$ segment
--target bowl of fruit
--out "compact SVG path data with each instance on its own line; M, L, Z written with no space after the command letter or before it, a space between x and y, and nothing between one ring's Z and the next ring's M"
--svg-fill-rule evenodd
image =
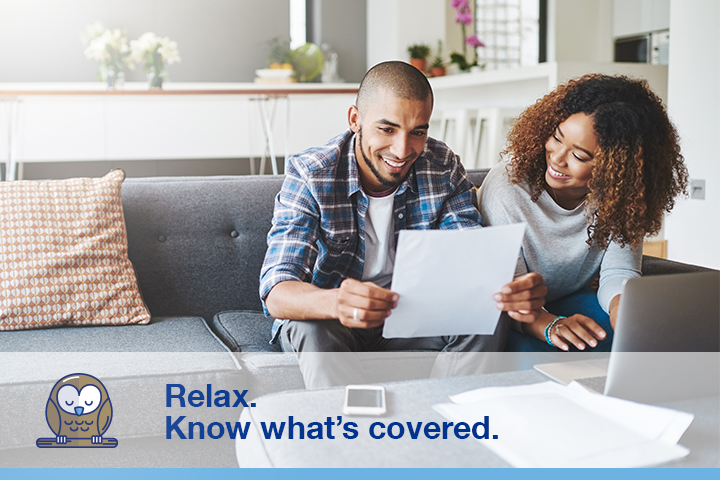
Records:
M258 78L270 80L284 80L291 79L294 73L292 65L288 63L282 63L274 62L268 68L255 70L255 72Z

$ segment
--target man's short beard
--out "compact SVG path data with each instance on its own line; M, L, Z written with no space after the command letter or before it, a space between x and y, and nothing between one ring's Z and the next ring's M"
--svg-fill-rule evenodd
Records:
M393 188L398 186L405 181L409 173L409 169L405 175L401 177L401 173L396 174L392 173L390 174L397 179L395 181L391 181L386 179L381 176L379 172L374 166L371 161L366 155L363 147L362 138L362 128L360 128L358 132L358 139L359 145L363 159L365 163L370 169L378 181L384 186L389 188Z

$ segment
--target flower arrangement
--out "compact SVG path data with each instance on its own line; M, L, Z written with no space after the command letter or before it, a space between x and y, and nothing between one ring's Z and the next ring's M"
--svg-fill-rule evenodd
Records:
M150 88L162 88L163 80L168 78L165 68L166 63L169 65L181 61L177 47L177 42L171 40L167 37L161 38L150 31L140 36L138 40L134 40L130 42L131 56L133 60L144 64L143 70L147 73Z
M135 67L130 58L131 53L125 31L120 29L107 29L98 21L86 27L82 40L86 47L83 53L87 59L99 61L98 72L99 79L108 82L109 86L113 86L117 80L124 78L124 70L126 66L131 70Z
M472 66L476 66L478 62L477 48L485 46L483 42L479 39L475 33L467 37L466 26L473 23L473 16L467 0L452 0L451 6L456 9L456 13L455 22L460 24L462 30L463 46L463 50L462 54L454 52L450 55L451 62L457 64L461 71L468 71ZM473 47L474 56L473 63L469 63L467 59L467 46Z

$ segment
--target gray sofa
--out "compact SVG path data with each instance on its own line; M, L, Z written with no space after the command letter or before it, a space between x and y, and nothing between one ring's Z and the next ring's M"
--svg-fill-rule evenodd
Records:
M235 466L234 441L170 441L150 455L149 439L163 439L166 432L165 415L187 415L186 409L164 407L165 384L179 384L198 389L211 382L215 389L248 389L248 399L272 392L304 388L295 356L279 353L279 347L268 343L272 319L264 317L258 295L258 278L266 247L266 236L271 224L273 200L282 183L282 176L238 177L180 177L127 179L123 185L123 203L127 228L129 256L134 265L141 293L153 317L149 325L137 325L0 332L0 403L14 406L13 415L5 415L0 423L0 466L87 466L87 458L75 452L55 451L39 456L33 442L40 436L51 436L43 415L48 394L57 380L88 365L105 384L116 408L138 406L138 391L143 391L143 404L153 408L139 408L147 421L141 422L116 416L109 433L119 439L126 455L95 457L95 466ZM432 357L411 354L398 359L398 369L391 372L381 369L377 382L403 378L403 365L413 365L413 372L429 372ZM695 271L703 268L645 256L642 269L646 275ZM215 409L193 412L194 417L211 421L236 421L240 412L239 406L219 413ZM479 186L486 171L470 171L471 180ZM19 394L26 400L18 403Z

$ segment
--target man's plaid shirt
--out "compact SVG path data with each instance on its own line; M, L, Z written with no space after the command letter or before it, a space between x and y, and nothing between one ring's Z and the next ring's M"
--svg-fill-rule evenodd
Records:
M281 190L276 197L272 225L267 238L268 248L261 272L259 293L266 311L264 300L274 286L280 282L289 280L309 282L321 288L337 288L345 278L361 279L364 265L364 224L369 202L360 185L355 153L355 134L349 130L332 139L323 147L309 149L288 159L285 179ZM425 148L412 167L407 178L394 194L395 242L400 230L457 229L475 228L481 226L481 217L478 211L475 188L468 179L458 157L442 142L428 138ZM276 320L273 327L273 340L277 335L282 321Z

